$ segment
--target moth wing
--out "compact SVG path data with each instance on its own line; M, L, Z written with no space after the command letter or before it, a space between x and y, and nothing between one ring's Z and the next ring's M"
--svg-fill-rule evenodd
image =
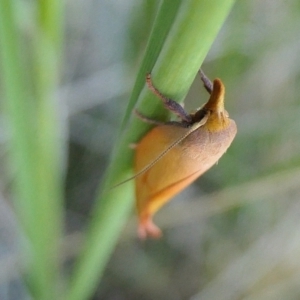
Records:
M164 204L171 198L187 186L205 171L201 166L201 162L195 163L195 155L201 158L201 149L191 147L183 142L175 146L160 159L148 170L136 177L136 204L140 220L140 223L148 222L152 215ZM135 172L137 173L145 167L153 162L158 156L175 142L185 135L188 129L179 127L174 130L174 125L163 125L154 128L141 140L136 149L135 164ZM205 145L208 138L208 133L200 128L197 131L198 138L201 140L199 144ZM197 154L192 154L195 149ZM149 226L153 227L152 222Z
M212 132L207 130L206 126L199 128L188 136L177 145L171 149L149 169L136 177L136 204L140 221L140 237L144 238L148 235L155 237L161 236L160 230L152 223L152 215L171 198L195 180L216 163L225 152L231 143L236 133L236 123L230 119L228 125L222 132ZM187 133L188 129L179 127L174 130L173 126L165 126L154 127L141 141L138 145L136 150L135 171L138 172L157 159L157 157Z

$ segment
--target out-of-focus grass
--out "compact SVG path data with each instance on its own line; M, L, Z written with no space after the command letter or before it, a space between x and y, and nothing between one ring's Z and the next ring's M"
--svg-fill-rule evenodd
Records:
M60 1L39 1L36 5L31 22L31 26L29 51L33 57L24 55L25 45L20 33L20 27L21 21L18 14L18 3L4 0L0 2L0 12L1 60L3 84L5 94L4 103L5 113L9 134L9 147L10 151L8 167L15 169L14 188L14 201L17 217L24 237L21 249L24 260L24 274L34 299L60 299L62 295L61 271L59 267L59 246L62 235L63 196L62 165L62 141L60 137L61 126L59 110L55 96L59 80L61 63L62 5ZM31 63L34 69L27 69Z

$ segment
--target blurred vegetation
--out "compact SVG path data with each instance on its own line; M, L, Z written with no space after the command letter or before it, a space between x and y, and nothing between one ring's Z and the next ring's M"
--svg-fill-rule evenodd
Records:
M298 38L300 25L300 6L298 0L274 1L237 1L209 53L202 68L211 78L220 77L226 83L226 108L238 126L238 136L220 162L158 213L156 220L164 232L164 238L158 241L139 242L136 237L136 219L134 213L123 232L93 299L192 299L243 299L252 300L299 299L300 255L299 217L300 209L299 179L300 175L300 103L298 98L300 93L300 42ZM65 194L66 198L66 234L63 240L63 258L67 270L82 248L82 231L89 222L99 182L103 177L143 55L150 32L160 1L78 1L65 3L65 64L61 66L63 73L62 84L57 93L57 108L63 117L67 114L69 125L69 136L65 131L59 145L60 153L52 153L67 168ZM11 185L20 175L15 167L1 173L0 222L0 299L31 299L22 276L21 260L17 250L21 237L14 212L8 198ZM185 101L185 109L191 110L202 105L208 97L197 77ZM29 2L21 2L17 12L22 32L29 41L32 28ZM1 122L1 160L4 165L8 157L10 140L3 112ZM69 158L63 157L65 142L69 142ZM23 74L34 72L29 63ZM29 224L42 230L45 223ZM3 82L1 81L0 99L4 99ZM39 114L39 105L32 116ZM21 49L23 57L28 49ZM61 216L57 216L59 225Z

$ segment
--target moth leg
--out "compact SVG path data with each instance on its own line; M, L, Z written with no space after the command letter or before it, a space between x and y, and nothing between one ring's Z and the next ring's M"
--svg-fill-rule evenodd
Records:
M137 148L138 144L136 143L131 143L128 145L129 149L132 149L133 150Z
M150 124L157 125L163 125L166 123L161 121L155 120L146 116L137 110L135 108L134 112L137 117L143 121Z
M181 118L182 120L190 123L192 120L191 116L184 110L182 106L175 101L171 99L166 97L155 87L154 86L152 82L151 75L149 72L146 77L146 82L147 84L149 89L157 96L161 99L166 109L167 109L175 114Z
M188 122L184 121L179 122L177 121L168 121L166 122L155 120L146 116L137 110L134 110L135 115L140 119L145 122L150 124L157 125L172 125L180 127L187 128L191 126L192 125Z
M213 90L213 84L210 80L204 73L200 68L199 72L200 76L205 88L209 94L211 94Z
M160 238L162 236L162 232L161 231L153 222L151 216L147 215L148 216L144 215L139 221L138 232L138 236L140 240L144 240L148 238L149 237L156 239Z

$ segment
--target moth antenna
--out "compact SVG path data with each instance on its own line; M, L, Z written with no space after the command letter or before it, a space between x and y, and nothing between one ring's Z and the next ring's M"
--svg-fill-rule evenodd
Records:
M192 125L192 126L189 131L163 151L161 154L150 163L144 167L144 168L134 175L119 183L111 187L110 190L115 188L131 180L132 180L146 172L150 169L161 159L173 148L176 146L187 137L192 133L202 126L206 123L210 113L208 111L207 114L198 122Z

